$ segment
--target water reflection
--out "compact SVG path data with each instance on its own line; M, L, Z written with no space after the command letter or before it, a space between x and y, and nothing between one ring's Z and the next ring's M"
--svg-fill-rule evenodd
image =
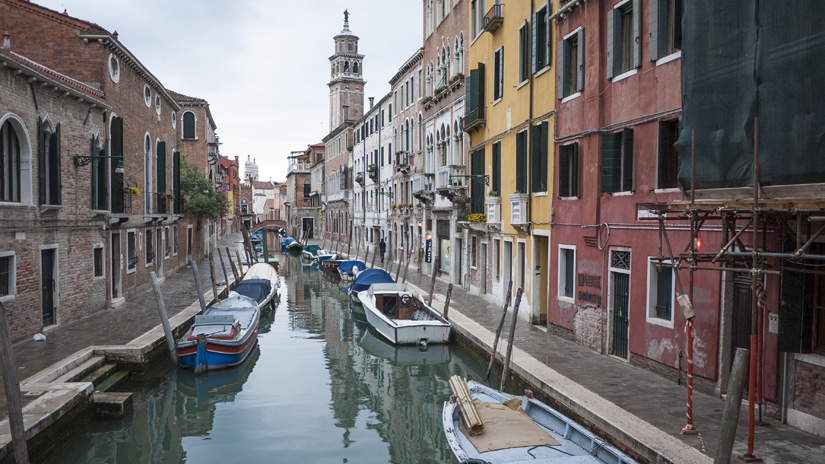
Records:
M452 460L441 426L441 404L450 392L448 380L453 373L480 380L485 368L451 345L434 345L422 353L415 347L394 348L368 330L365 319L352 311L338 284L319 271L301 268L298 258L281 259L283 282L278 311L263 313L258 345L246 362L236 368L198 376L163 365L135 387L135 412L125 419L95 423L47 462L136 463L230 462L395 463L448 463Z

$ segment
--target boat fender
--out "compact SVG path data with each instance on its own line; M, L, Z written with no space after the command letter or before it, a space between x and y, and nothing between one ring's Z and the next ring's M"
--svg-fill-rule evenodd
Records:
M420 351L424 351L427 350L428 344L428 340L425 338L419 338L418 340L418 344Z

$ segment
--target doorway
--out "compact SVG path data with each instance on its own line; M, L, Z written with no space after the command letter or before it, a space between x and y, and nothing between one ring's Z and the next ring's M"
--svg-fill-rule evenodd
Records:
M480 262L481 271L480 292L482 294L487 294L487 279L488 273L487 271L489 266L487 260L487 243L481 243Z
M629 303L629 274L615 272L611 272L613 288L612 303L613 308L612 333L612 354L623 359L628 359L628 337L629 319L628 315Z
M462 239L457 237L456 241L455 260L456 260L457 270L455 278L455 282L458 286L462 284L463 269L462 248Z
M548 295L548 268L549 238L545 236L540 236L534 235L534 252L532 253L534 261L533 288L534 301L533 312L534 317L532 323L537 324L546 325L547 319Z
M503 263L503 271L502 273L505 292L512 281L512 241L505 241L504 243L502 265ZM512 304L516 290L515 283L513 283L513 287L511 293L511 299L510 303Z
M55 248L41 249L41 290L42 312L42 323L43 327L49 326L56 323L55 311L56 307L56 294L58 279L56 258L57 254Z
M112 299L120 298L122 294L121 267L122 263L121 248L120 233L113 233L111 236L111 244L110 248L111 254Z
M309 217L304 217L306 218L302 218L302 238L304 240L313 238L313 218Z
M730 358L732 362L737 348L742 348L750 350L751 316L752 308L752 303L751 276L740 272L734 279L733 288L733 301L731 331ZM747 384L745 388L747 391Z

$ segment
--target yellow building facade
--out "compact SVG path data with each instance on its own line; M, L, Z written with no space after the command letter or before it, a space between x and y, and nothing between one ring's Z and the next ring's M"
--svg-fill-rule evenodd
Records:
M505 4L491 1L473 0L470 4L469 26L471 41L468 57L469 73L466 86L467 106L463 128L470 138L469 148L470 174L487 176L488 185L481 191L479 182L474 182L471 194L476 205L480 194L484 194L484 211L487 216L487 244L490 293L496 301L503 302L512 279L512 304L519 288L524 289L518 313L535 324L546 324L548 298L548 278L551 257L549 251L553 195L553 143L556 94L555 49L551 16L558 8L558 2L518 1Z

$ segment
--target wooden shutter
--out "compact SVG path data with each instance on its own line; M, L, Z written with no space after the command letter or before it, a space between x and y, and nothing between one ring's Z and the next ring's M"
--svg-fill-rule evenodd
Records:
M571 164L571 172L570 181L571 185L570 192L570 196L577 197L581 195L578 188L579 184L579 146L578 141L572 145L570 166Z
M157 149L157 189L158 193L166 193L166 154L165 150L166 146L165 142L159 142Z
M37 131L38 151L38 176L39 204L46 204L47 200L46 195L47 165L45 145L45 135L43 129L43 124L42 119L38 117Z
M607 45L606 49L607 53L606 63L607 79L611 79L615 75L614 64L615 58L618 54L615 49L616 45L615 28L615 9L610 9L607 13ZM581 44L579 44L580 48Z
M470 72L470 76L466 80L466 88L467 110L468 113L472 113L477 107L477 97L478 75L478 70L473 68Z
M541 125L537 124L530 127L531 134L530 147L531 160L530 165L531 188L532 192L537 192L542 191L541 186L541 151Z
M565 40L560 40L557 44L557 57L558 61L556 69L557 79L557 98L560 100L565 97L565 82L569 79L570 73L565 67Z
M533 12L532 16L531 31L532 36L531 45L531 73L536 73L537 69L537 28L537 14Z
M477 97L476 101L479 112L479 117L482 118L484 117L485 100L485 63L478 63L478 74L477 93Z
M527 165L526 154L526 143L527 131L523 131L518 133L517 132L516 145L516 164L515 168L516 172L516 190L521 193L527 193L527 188L526 169Z
M576 85L577 91L583 91L584 86L585 66L585 38L584 29L580 29L577 35L577 64L578 68L576 76L577 77L577 81Z
M633 190L633 172L634 164L633 141L633 129L623 129L622 136L622 167L621 186L620 184L621 191L629 191Z
M501 142L493 143L492 150L492 190L501 196Z
M602 192L607 193L612 193L620 190L621 156L621 133L606 133L602 135L601 178Z
M570 186L571 172L570 154L572 145L564 145L559 147L559 180L558 197L567 197L571 196Z
M480 177L473 177L470 183L471 195L471 213L484 213L484 190L485 186ZM485 152L483 148L474 151L472 157L471 174L475 176L483 176L485 172L484 161L485 163Z
M90 200L90 209L94 210L98 209L98 196L97 198L98 190L98 174L99 172L98 165L101 160L93 160L91 164ZM96 154L96 148L97 136L92 135L91 140L91 144L90 155L93 156Z
M537 191L548 192L548 178L549 156L548 149L549 151L549 125L548 121L543 121L540 126L541 127L540 144L540 183L541 189Z
M658 145L657 149L658 167L658 171L657 188L669 188L673 186L670 183L671 175L668 156L669 150L669 135L665 121L660 120L658 123Z
M551 2L548 0L546 5L545 14L545 30L546 28L544 50L545 54L545 65L549 66L552 65L551 59L552 57L551 47L552 43L552 26L551 28L552 21L550 20L551 12Z
M53 134L51 136L49 154L48 152L49 177L48 182L50 187L48 200L50 205L61 205L61 199L62 182L61 173L61 147L60 143L61 125L58 123Z
M641 17L642 15L641 0L633 0L632 21L632 32L633 42L631 46L632 48L632 58L631 68L637 68L641 66Z
M501 52L500 54L501 48L494 53L494 92L493 99L495 100L499 98L500 86L501 64Z
M649 61L656 61L659 57L659 27L660 23L659 6L659 0L650 0L648 7L648 19L649 41Z
M503 47L499 49L498 58L498 70L496 80L497 78L498 91L497 95L499 99L503 97L503 70L504 66L503 57Z
M115 172L118 162L122 162L125 168L127 161L123 158L113 158L116 157L123 157L123 127L124 123L122 118L114 117L111 121L111 129L110 137L111 151L110 168L112 175L112 199L111 203L112 213L124 213L124 207L123 203L124 197L123 173L119 174Z
M180 152L176 151L173 151L173 182L174 204L174 213L179 214L181 213L181 207L180 176L181 172L180 167Z

